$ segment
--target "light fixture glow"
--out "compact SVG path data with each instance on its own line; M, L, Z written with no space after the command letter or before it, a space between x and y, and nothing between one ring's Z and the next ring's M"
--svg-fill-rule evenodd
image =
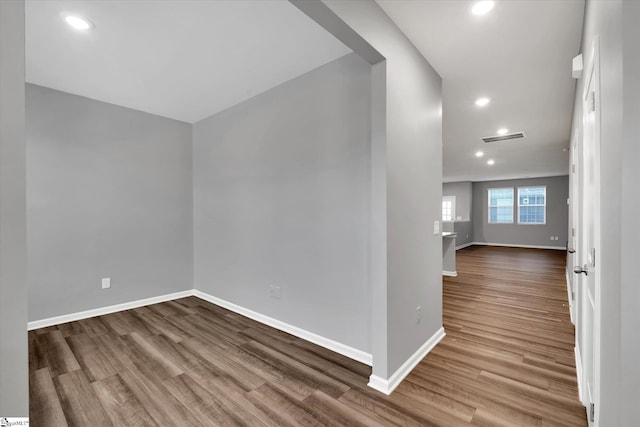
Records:
M497 130L497 134L500 135L504 135L508 133L508 129L504 128L501 128Z
M484 156L484 152L482 151L477 151L475 154L475 156L479 158Z
M91 22L84 18L79 17L77 16L69 15L64 18L67 23L74 28L81 31L85 31L90 29L93 27L92 26Z
M488 165L492 165L496 163L495 162L493 159L489 159L487 162Z
M482 0L484 1L479 1L475 3L471 10L472 13L476 15L484 15L494 8L495 2L491 0Z
M483 107L487 105L490 101L490 99L485 97L481 97L483 98L478 98L475 102L476 105L480 107Z

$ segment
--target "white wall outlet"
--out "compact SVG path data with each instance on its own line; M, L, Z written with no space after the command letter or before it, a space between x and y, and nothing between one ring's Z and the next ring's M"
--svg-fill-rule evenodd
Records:
M102 278L102 289L106 289L110 288L111 284L110 282L110 278Z
M269 288L269 295L271 298L280 299L281 297L281 289L279 286L275 286L271 285Z
M438 220L434 221L433 229L434 235L436 235L440 234L440 221L436 221Z
M554 236L550 236L550 240L554 241L552 240L554 240Z
M421 306L417 306L416 309L416 324L420 324L421 320Z

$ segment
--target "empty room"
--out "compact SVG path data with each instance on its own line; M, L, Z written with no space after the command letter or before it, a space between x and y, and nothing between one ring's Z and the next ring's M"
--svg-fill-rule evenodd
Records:
M419 0L1 0L0 5L0 419L2 426L237 425L634 426L633 403L640 399L638 292L631 267L639 261L631 246L637 237L637 169L628 163L638 156L638 82L629 77L640 71L638 3L627 0L470 1Z

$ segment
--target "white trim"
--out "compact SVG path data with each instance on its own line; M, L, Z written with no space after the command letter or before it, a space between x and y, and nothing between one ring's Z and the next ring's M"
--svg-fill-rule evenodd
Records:
M488 201L487 210L487 224L495 225L496 224L514 224L514 206L515 202L514 187L497 187L495 188L487 188L487 203ZM491 207L499 207L498 205L492 206L491 203L491 198L490 194L492 190L511 190L511 198L512 202L511 206L512 214L512 220L508 222L502 221L491 222Z
M264 324L298 337L370 366L372 365L372 355L328 338L316 334L292 325L259 313L219 298L213 296L198 290L194 290L194 295L202 299Z
M473 245L474 243L472 242L470 242L468 243L463 244L455 247L456 251Z
M215 304L262 323L303 339L370 366L372 365L372 355L365 352L283 322L215 297L198 290L188 290L104 307L33 321L27 323L28 330L32 330L103 315L163 302L193 296Z
M443 270L442 273L443 276L447 276L456 277L458 275L456 271L447 271Z
M456 214L456 196L443 196L442 199L442 208L443 212L442 219L443 222L453 223L455 222ZM451 204L450 208L451 219L445 219L444 211L445 209L445 203L449 203Z
M583 398L587 395L583 390L583 380L582 382L583 374L583 370L580 352L578 346L574 346L574 351L576 368L577 380L577 385L579 397L579 400L585 408L587 405Z
M60 324L113 313L130 309L177 299L194 295L194 289L143 299L128 302L79 312L59 316L28 322L28 330L32 330Z
M511 244L496 243L484 242L472 242L473 245L493 246L506 247L526 248L537 249L546 249L561 250L566 251L566 246L551 246L533 245Z
M546 225L546 220L547 218L546 213L547 189L547 185L533 185L529 186L517 187L517 223L524 225ZM544 188L544 204L520 205L520 189L529 189L531 188ZM522 206L544 206L543 217L543 222L539 223L537 222L533 223L527 222L520 222L520 210Z
M375 375L371 375L368 386L389 396L402 381L419 363L446 335L443 327L441 327L410 357L405 362L388 380Z

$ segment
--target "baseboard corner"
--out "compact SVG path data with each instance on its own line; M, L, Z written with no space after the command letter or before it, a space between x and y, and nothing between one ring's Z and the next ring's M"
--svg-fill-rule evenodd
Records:
M455 250L457 251L458 250L463 249L467 247L471 246L475 243L472 242L468 242L470 243L461 244L463 245L456 246Z
M372 367L372 356L371 354L336 341L303 329L271 317L262 314L198 290L194 290L194 296L249 318L258 322L290 334L300 338L367 365Z
M182 291L169 294L132 301L78 312L27 322L27 329L28 331L89 318L108 314L149 305L173 300L188 297L194 295L194 289Z
M375 375L371 375L368 386L386 395L390 395L398 386L420 362L445 336L445 332L444 327L440 327L415 353L406 360L403 364L388 380Z

